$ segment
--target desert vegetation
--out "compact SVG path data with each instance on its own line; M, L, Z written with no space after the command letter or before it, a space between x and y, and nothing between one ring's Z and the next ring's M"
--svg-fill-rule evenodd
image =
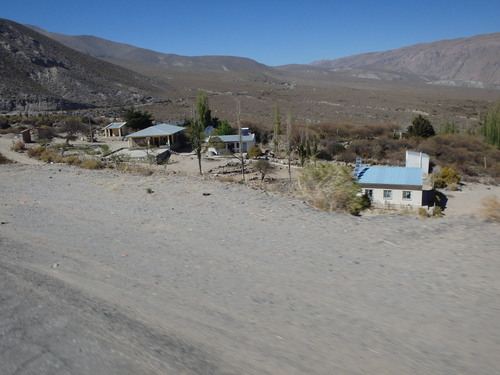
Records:
M291 144L295 158L302 167L308 161L320 160L344 163L353 163L357 157L363 158L363 163L400 166L404 165L405 151L409 150L426 153L431 157L432 165L450 168L467 179L476 180L482 179L496 184L500 178L500 150L494 145L487 142L484 134L494 134L500 127L500 122L494 122L497 106L485 117L489 119L476 128L461 130L451 122L446 123L437 133L428 119L420 115L415 118L410 126L405 130L400 125L392 123L382 123L369 126L360 126L350 123L323 123L311 125L294 124L291 136ZM252 123L259 140L278 155L282 154L286 144L284 132L276 115L272 125L267 128Z
M306 166L301 170L298 181L298 188L303 197L314 207L322 210L340 212L348 212L353 215L359 215L361 211L370 207L370 199L364 195L360 194L361 188L354 180L351 169L345 167L322 162L315 165L310 164Z

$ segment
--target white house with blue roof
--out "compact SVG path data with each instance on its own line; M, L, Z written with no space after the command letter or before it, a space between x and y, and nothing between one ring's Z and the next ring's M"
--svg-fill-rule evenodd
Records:
M363 193L370 197L374 205L387 207L394 206L398 207L405 206L421 207L423 202L423 176L424 172L422 168L414 167L367 166L359 167L357 174L358 183L361 185Z
M213 154L218 154L222 152L227 151L234 153L240 152L240 146L241 148L241 152L246 153L252 146L256 146L256 141L255 134L250 132L249 128L241 128L241 135L231 135L215 136L211 136L207 137L205 141L209 142L211 138L216 137L225 143L225 148L217 150L211 146L207 151Z

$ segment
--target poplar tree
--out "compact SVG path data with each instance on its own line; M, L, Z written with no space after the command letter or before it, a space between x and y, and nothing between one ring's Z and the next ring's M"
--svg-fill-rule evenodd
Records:
M275 154L276 153L280 151L280 141L279 139L282 132L281 129L281 120L280 115L279 108L276 104L273 122L273 142Z
M487 143L492 145L499 149L500 149L500 102L498 102L495 107L491 108L488 112L485 119L484 123L481 128L481 132L484 136Z

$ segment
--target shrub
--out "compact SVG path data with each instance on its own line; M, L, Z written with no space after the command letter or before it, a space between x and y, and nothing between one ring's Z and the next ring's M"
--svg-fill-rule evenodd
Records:
M263 181L266 175L272 173L276 168L275 166L271 164L268 160L262 159L258 159L254 164L254 166L255 170L259 172L261 176L261 181Z
M72 155L65 158L64 158L63 162L66 163L70 165L80 165L81 162L78 156Z
M47 148L43 146L39 146L37 147L28 149L28 156L32 158L40 158L40 156L46 149Z
M94 159L88 159L86 160L85 160L81 163L81 167L87 169L99 169L103 168L101 161Z
M423 217L427 217L429 216L427 210L425 208L421 207L418 210L418 212L419 216Z
M484 199L483 198L481 212L486 216L491 219L495 221L500 222L500 200L495 196L491 196L493 197L488 197Z
M452 168L447 167L443 167L440 173L435 175L433 179L434 184L434 188L445 188L449 186L454 186L457 191L458 189L458 184L461 180L461 176L456 173Z
M251 146L253 147L250 147L247 154L249 158L255 158L262 155L262 150L260 147L256 146Z
M58 154L54 152L47 149L46 149L40 154L39 159L41 160L48 163L52 162L55 163L59 163L63 162L64 159Z
M322 210L348 212L354 215L358 215L362 209L366 208L365 196L359 195L360 190L360 186L355 183L350 169L346 167L338 166L327 163L317 163L317 165L308 165L300 172L298 183L299 190L306 200L315 207Z
M443 216L442 209L440 206L435 206L433 209L432 216L435 217L441 217Z
M20 152L20 151L25 150L25 144L22 140L18 140L11 148L13 151Z

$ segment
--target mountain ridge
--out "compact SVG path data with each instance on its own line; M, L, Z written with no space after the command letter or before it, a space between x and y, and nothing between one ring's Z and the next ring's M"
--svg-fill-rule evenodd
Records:
M50 32L37 27L27 25L39 32L61 42L69 47L111 62L130 67L132 62L164 65L174 69L211 71L218 72L234 72L251 71L271 75L286 71L292 66L313 67L327 69L357 69L356 73L344 72L353 77L380 79L394 79L393 75L388 78L387 73L409 74L416 80L433 84L485 88L500 88L500 33L484 34L417 44L391 50L365 53L336 59L326 59L314 61L309 64L294 64L276 67L267 66L252 59L232 56L184 56L158 52L87 35L71 36Z
M427 43L421 43L387 51L365 53L332 60L319 60L311 63L311 65L330 69L349 68L376 70L386 70L396 72L417 74L428 77L429 83L448 84L470 83L471 86L500 88L500 32L490 34L482 34L469 37L450 39Z

